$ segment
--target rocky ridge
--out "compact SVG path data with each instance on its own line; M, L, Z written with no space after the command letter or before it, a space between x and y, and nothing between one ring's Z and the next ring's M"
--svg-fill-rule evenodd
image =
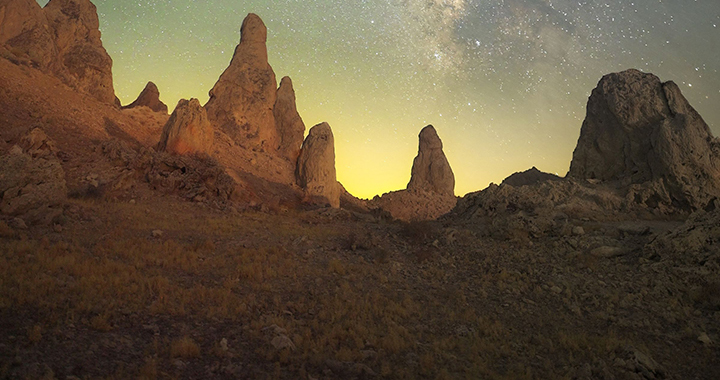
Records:
M151 82L148 82L145 87L139 95L137 99L130 104L121 108L126 109L130 109L143 106L147 107L153 111L165 114L169 113L167 105L162 102L159 98L160 95L159 90L155 83Z

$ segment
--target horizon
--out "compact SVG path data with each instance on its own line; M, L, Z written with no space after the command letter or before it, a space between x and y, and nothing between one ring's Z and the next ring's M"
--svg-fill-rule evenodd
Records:
M134 2L111 5L108 1L96 0L103 43L114 62L113 73L116 94L125 105L133 101L149 80L158 85L162 99L172 111L180 98L198 98L204 105L210 90L229 63L240 36L240 26L247 13L258 13L268 28L269 61L279 79L287 75L294 81L299 111L308 129L325 120L334 128L337 178L351 194L364 198L406 188L421 129L430 123L437 129L456 179L455 193L459 196L486 188L488 184L533 167L563 176L567 173L583 120L588 96L603 75L632 68L655 74L663 81L676 81L691 105L699 112L717 138L720 127L720 76L717 69L720 64L720 4L698 1L681 5L642 0L627 6L618 1L584 7L568 1L519 0L487 5L461 0L427 2L369 1L365 7L356 4L275 2L272 8L257 0L240 5L226 0L216 0L213 7L182 0L164 4Z

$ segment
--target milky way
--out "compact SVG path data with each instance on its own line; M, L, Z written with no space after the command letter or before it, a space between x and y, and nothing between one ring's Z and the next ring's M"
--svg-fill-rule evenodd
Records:
M532 166L562 175L567 171L585 112L586 99L603 74L634 67L677 83L717 136L720 129L720 3L716 0L677 1L663 0L609 1L521 0L487 1L468 0L248 1L215 0L200 2L185 0L120 2L95 0L100 14L104 45L113 58L116 90L123 103L131 102L149 79L158 84L163 100L173 107L181 97L207 100L207 93L229 62L245 15L250 12L260 15L268 27L269 60L279 78L288 74L295 82L299 109L308 127L325 120L332 126L336 139L338 179L353 193L364 197L405 187L417 148L417 134L424 125L433 123L444 142L445 151L457 178L457 195L484 188L488 183Z

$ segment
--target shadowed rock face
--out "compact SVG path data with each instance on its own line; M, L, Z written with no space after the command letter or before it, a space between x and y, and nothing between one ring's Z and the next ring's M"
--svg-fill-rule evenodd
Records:
M205 110L200 104L198 100L194 98L190 100L181 99L164 128L158 148L161 151L178 154L197 153L201 152L206 153L210 153L213 144L214 136L213 130L207 118Z
M0 42L9 52L11 60L20 63L26 63L57 77L70 87L87 94L104 103L116 104L112 78L112 60L103 47L102 44L96 7L88 0L51 0L42 10L34 0L2 0L0 4Z
M297 161L303 141L305 127L304 122L297 111L295 93L293 87L292 80L288 77L284 77L281 81L280 85L277 91L277 98L274 107L273 112L280 141L278 150L280 155L293 162Z
M522 186L532 185L543 182L548 181L552 181L561 180L562 178L556 175L550 173L546 173L539 170L535 167L534 167L523 172L518 172L513 174L509 176L501 183L517 187Z
M675 83L671 82L662 83L656 76L635 70L629 70L604 76L592 93L587 105L587 113L569 171L568 176L580 179L595 179L605 181L618 181L625 186L652 182L666 189L674 206L682 208L700 208L714 197L720 196L720 143L712 135L707 125L696 111L688 103Z
M454 176L446 157L442 149L443 145L437 133L432 125L428 125L419 133L419 149L418 154L414 160L410 180L407 187L408 190L419 190L430 191L445 195L454 195L454 187L455 183Z
M146 86L135 101L128 105L122 108L127 109L134 108L138 107L145 106L156 112L167 114L168 108L159 98L159 90L156 85L152 82L148 82Z
M233 138L239 144L249 148L262 149L269 152L277 150L279 141L273 111L276 100L277 83L275 75L268 62L266 42L267 33L265 25L257 15L251 13L245 18L241 30L241 40L228 67L210 92L210 98L205 106L210 121Z
M308 135L303 143L297 166L297 184L305 191L306 197L313 203L318 203L317 199L325 201L335 208L339 207L341 190L336 178L334 140L331 128L328 123L322 123L311 128Z

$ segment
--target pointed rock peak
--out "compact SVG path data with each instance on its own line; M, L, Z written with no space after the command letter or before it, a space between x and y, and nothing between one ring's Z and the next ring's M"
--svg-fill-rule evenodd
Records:
M339 208L341 189L336 179L334 137L331 129L328 123L322 123L311 128L307 137L303 143L297 166L297 184L305 191L306 197L311 203L326 203L335 208Z
M244 20L241 29L241 43L266 43L267 37L267 30L265 25L261 18L257 15L253 13L249 13Z
M210 92L210 98L205 106L209 118L212 123L230 136L236 143L247 148L276 152L279 142L273 112L273 108L276 100L277 84L274 72L268 62L266 43L266 28L257 15L249 14L243 23L241 41L236 47L232 60Z
M281 156L285 157L292 162L296 162L300 152L305 130L305 126L303 121L297 110L295 93L293 87L292 80L287 76L282 79L277 92L277 98L274 107L273 112L280 141L278 150Z
M160 112L167 115L168 109L167 105L162 102L159 98L160 93L156 85L152 82L148 82L147 84L136 100L127 106L123 107L123 109L135 108L136 107L145 106L149 108L155 112Z
M198 152L210 153L213 144L214 134L212 127L209 122L204 108L202 107L197 99L194 98L190 100L181 99L163 129L161 139L158 145L158 150L177 154L200 153Z
M455 181L453 172L442 149L443 145L436 131L432 125L428 125L419 133L419 147L418 154L414 160L410 180L407 187L408 190L416 190L429 191L444 195L454 196L454 189Z
M437 149L442 149L443 147L442 142L437 133L435 129L432 125L428 125L422 129L419 135L419 150L422 151Z

